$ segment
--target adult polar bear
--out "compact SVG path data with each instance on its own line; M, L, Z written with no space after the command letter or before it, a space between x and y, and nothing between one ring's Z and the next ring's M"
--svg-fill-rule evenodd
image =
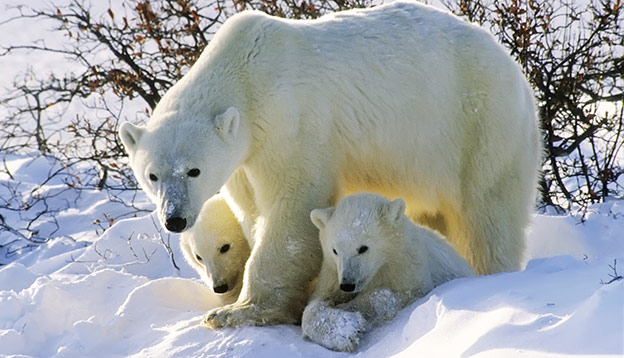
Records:
M171 231L181 232L193 225L203 202L221 189L249 237L253 249L245 271L244 286L237 303L209 312L205 323L212 327L298 322L308 296L305 288L318 272L322 260L318 232L308 217L312 209L330 206L347 193L363 190L376 192L390 198L405 198L408 217L442 231L480 274L518 269L523 249L524 230L534 196L540 148L538 126L531 90L517 65L490 34L447 13L412 2L397 2L366 10L352 10L309 21L277 19L258 12L244 12L227 20L189 72L164 95L145 128L124 123L119 131L139 183L159 207L160 218Z

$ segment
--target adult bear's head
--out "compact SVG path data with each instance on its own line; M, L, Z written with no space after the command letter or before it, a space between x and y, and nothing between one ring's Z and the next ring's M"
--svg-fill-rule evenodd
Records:
M130 164L139 183L152 201L157 204L160 221L171 232L182 232L193 226L204 202L218 191L245 158L248 148L248 130L242 122L239 111L231 106L224 112L210 118L188 118L178 111L155 114L146 126L137 126L127 122L120 125L119 134L122 142L130 158Z

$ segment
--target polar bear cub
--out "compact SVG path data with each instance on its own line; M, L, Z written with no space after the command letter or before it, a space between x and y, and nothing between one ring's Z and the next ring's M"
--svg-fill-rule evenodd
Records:
M433 231L416 225L405 216L405 202L401 199L390 201L376 194L360 193L343 198L335 208L315 209L311 213L312 222L318 227L323 251L323 261L318 282L310 302L303 313L302 326L303 335L330 349L342 351L352 351L357 345L361 336L366 330L390 320L404 307L417 298L424 296L438 285L455 278L473 276L475 272L447 241Z
M238 221L221 195L217 194L211 198L203 205L195 225L190 229L181 234L181 248L186 260L204 279L208 285L212 287L213 291L219 295L222 305L233 303L237 300L242 287L244 269L246 262L250 255L250 247Z

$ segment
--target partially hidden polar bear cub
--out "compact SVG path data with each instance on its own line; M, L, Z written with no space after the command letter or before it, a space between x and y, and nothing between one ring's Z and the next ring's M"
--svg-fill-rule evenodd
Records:
M221 195L217 194L208 200L203 206L196 223L193 228L181 234L181 248L186 260L200 275L219 297L223 305L235 302L239 296L242 286L245 264L250 255L250 247L238 221Z
M398 311L417 298L424 296L437 286L454 278L474 276L475 272L447 241L435 232L416 225L405 216L405 202L401 198L391 201L377 194L362 193L349 196L341 200L335 208L316 209L311 212L311 220L319 229L324 258L319 279L311 300L303 313L302 326L303 335L332 350L351 351L358 345L361 334L368 329L393 318Z

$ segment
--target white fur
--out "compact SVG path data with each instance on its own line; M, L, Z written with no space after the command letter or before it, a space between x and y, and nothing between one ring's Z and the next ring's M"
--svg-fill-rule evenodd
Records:
M365 10L351 10L307 21L277 19L258 12L244 12L227 19L191 70L163 97L146 127L124 124L119 130L139 183L157 204L163 220L175 214L192 226L204 201L221 189L253 245L241 297L237 303L209 313L206 322L211 326L297 322L308 298L303 289L318 272L322 258L316 230L308 218L311 209L330 206L348 192L373 191L390 198L405 197L408 217L443 232L480 274L519 269L524 243L524 231L535 194L540 143L533 96L518 66L490 34L449 14L418 3L401 1ZM201 169L201 175L193 179L184 174L191 168ZM156 173L162 180L150 183L149 173Z
M217 194L208 200L203 206L196 223L191 229L184 232L180 238L181 249L187 262L197 271L211 288L224 287L225 284L228 288L226 292L218 292L222 305L233 303L238 297L242 287L244 268L251 251L246 238L238 222L221 195ZM223 253L226 244L228 249Z
M310 304L304 310L302 322L302 331L305 336L328 348L343 351L352 351L356 346L362 333L391 319L406 305L430 292L435 287L454 278L474 276L474 272L467 263L446 240L433 231L416 225L404 215L405 204L402 199L390 201L378 195L365 193L351 195L341 200L335 208L312 210L311 219L319 229L324 258L320 276ZM360 314L365 322L347 318L355 313ZM353 291L344 291L342 284L354 284ZM358 328L344 331L353 325ZM331 339L336 334L340 340Z

